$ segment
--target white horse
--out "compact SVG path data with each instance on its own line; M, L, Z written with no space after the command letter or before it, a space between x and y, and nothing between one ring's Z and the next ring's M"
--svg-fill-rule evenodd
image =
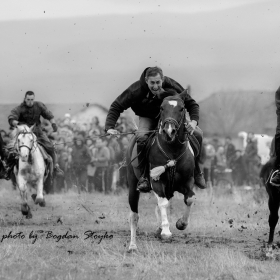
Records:
M265 134L254 134L254 138L257 140L258 154L260 156L262 165L266 163L270 158L270 148L273 137ZM243 143L243 149L244 151L247 145L247 139L248 133L243 131L242 131L238 133L238 137L239 137L242 139Z
M45 206L45 201L43 195L43 187L44 181L48 175L48 171L46 171L46 166L44 158L38 143L36 135L32 132L34 126L30 127L30 128L26 125L18 125L12 133L13 139L11 143L14 145L14 150L18 155L18 164L14 168L14 172L16 180L16 184L19 188L22 201L21 208L21 213L27 217L25 218L32 218L31 210L27 202L27 196L28 188L32 187L37 189L37 194L31 195L37 205L38 204L43 207Z

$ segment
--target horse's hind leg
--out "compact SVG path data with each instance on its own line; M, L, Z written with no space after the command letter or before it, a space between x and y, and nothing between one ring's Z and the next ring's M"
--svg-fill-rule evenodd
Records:
M274 238L274 234L275 228L277 224L279 218L278 213L279 208L280 204L280 198L279 193L278 191L270 190L268 204L270 212L269 219L269 224L270 228L268 244L272 244ZM271 186L270 187L271 189Z
M137 180L137 179L134 175L133 170L131 170L127 169L128 174L127 179L128 177L129 193L129 203L131 210L129 219L130 223L131 235L131 239L128 252L136 251L137 250L136 239L136 232L139 218L138 211L138 205L140 193L136 190Z
M193 194L190 198L188 195L185 195L184 199L185 205L185 210L183 214L182 218L179 219L176 223L176 228L179 230L185 230L188 225L190 217L190 213L192 206L193 203L195 199L194 195Z

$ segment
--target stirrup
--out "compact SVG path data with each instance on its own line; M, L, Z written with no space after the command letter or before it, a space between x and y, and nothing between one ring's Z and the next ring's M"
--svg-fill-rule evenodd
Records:
M277 187L280 187L280 181L279 184L277 184L271 181L278 175L279 171L279 169L275 170L271 175L269 181L270 184Z

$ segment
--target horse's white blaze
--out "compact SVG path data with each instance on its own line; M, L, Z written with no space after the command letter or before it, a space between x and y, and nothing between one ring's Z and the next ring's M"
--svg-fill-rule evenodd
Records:
M167 132L170 137L171 137L172 133L171 135L172 131L172 127L170 123L169 122Z
M167 216L167 208L169 204L169 202L166 198L162 198L160 197L154 192L155 195L158 201L158 205L161 215L161 226L162 230L161 235L168 237L169 237L173 234L170 232L169 225L169 224Z
M129 219L130 221L131 235L131 239L129 247L129 250L135 250L137 249L136 242L136 234L137 226L139 218L139 217L138 213L132 212L131 210Z
M178 103L176 102L178 101L168 101L168 102L171 106L176 107Z
M26 147L21 147L19 153L20 157L23 162L27 162L29 153L29 149Z

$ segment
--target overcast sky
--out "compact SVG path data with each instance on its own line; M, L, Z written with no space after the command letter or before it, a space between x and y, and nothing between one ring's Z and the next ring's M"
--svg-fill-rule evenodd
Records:
M259 0L225 0L221 1L209 0L156 1L106 0L95 1L91 0L3 0L0 4L0 34L1 38L0 51L1 66L0 71L1 77L0 92L3 103L20 102L25 91L32 90L36 92L36 98L47 103L62 102L99 102L104 105L109 106L113 99L138 78L145 67L157 65L162 67L165 75L172 77L185 87L190 83L194 98L200 100L219 90L267 90L274 91L280 84L280 0Z

